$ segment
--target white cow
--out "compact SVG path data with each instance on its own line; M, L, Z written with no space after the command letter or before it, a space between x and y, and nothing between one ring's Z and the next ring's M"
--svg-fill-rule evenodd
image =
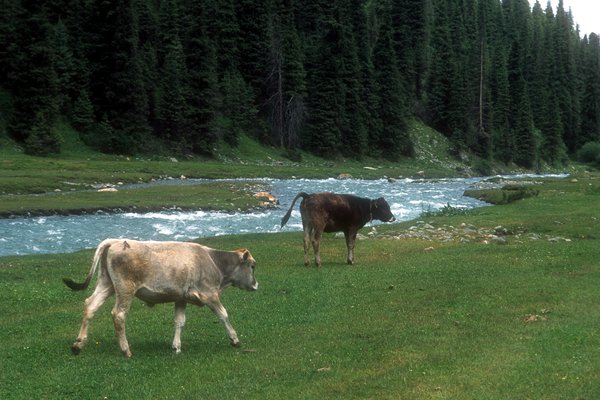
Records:
M254 272L256 262L248 250L220 251L196 243L139 241L127 239L106 239L97 247L91 267L83 283L77 283L67 277L63 279L64 283L73 290L83 290L87 288L96 270L100 266L96 287L92 295L85 300L83 319L79 334L72 347L73 354L79 354L87 339L88 324L98 309L111 294L116 294L116 301L112 313L116 333L122 353L128 358L132 355L125 333L125 320L134 296L139 298L149 305L171 302L175 302L175 332L172 347L175 352L181 352L181 330L185 323L185 310L187 303L208 306L223 323L232 345L237 347L240 343L236 333L229 321L227 312L220 301L220 293L230 285L254 292L258 287Z

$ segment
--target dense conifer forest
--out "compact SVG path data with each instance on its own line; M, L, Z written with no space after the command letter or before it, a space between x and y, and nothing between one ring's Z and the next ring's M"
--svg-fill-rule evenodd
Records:
M219 140L235 146L242 135L249 135L263 143L276 146L294 156L300 148L324 157L379 157L394 161L413 155L413 145L406 129L409 119L418 118L450 138L457 153L465 149L484 159L496 160L531 168L542 162L558 166L586 143L600 141L600 42L597 33L581 37L575 21L560 1L556 9L538 2L532 9L526 0L56 0L6 0L0 10L0 112L7 133L32 155L60 153L61 140L54 126L60 121L69 123L87 144L105 152L128 154L164 149L172 153L212 155Z

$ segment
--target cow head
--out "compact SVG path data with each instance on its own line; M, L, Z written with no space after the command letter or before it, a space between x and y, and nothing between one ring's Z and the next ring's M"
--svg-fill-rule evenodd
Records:
M235 287L250 291L254 291L258 289L258 283L255 277L255 270L256 262L250 253L247 249L240 249L236 251L240 258L240 262L233 272L232 283Z
M382 197L371 201L371 207L372 219L377 219L384 222L392 222L396 220L390 209L390 207L386 200Z

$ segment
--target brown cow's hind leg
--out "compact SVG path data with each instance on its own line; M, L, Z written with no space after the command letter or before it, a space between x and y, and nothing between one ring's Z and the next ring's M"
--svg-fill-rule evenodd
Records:
M304 229L304 236L303 240L304 248L304 265L306 266L310 265L310 262L308 254L310 243L310 241L311 233L309 228L305 226Z
M315 262L317 267L321 267L320 248L320 242L322 234L322 230L314 229L313 231L312 240L312 244L315 255Z

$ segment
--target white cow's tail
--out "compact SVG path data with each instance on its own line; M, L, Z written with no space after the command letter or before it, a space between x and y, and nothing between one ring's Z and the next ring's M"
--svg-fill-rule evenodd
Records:
M78 283L69 278L63 278L63 282L70 288L75 291L83 290L87 288L94 274L101 262L105 262L106 257L106 253L108 249L115 241L115 239L107 239L100 243L96 249L92 264L90 269L83 283Z

